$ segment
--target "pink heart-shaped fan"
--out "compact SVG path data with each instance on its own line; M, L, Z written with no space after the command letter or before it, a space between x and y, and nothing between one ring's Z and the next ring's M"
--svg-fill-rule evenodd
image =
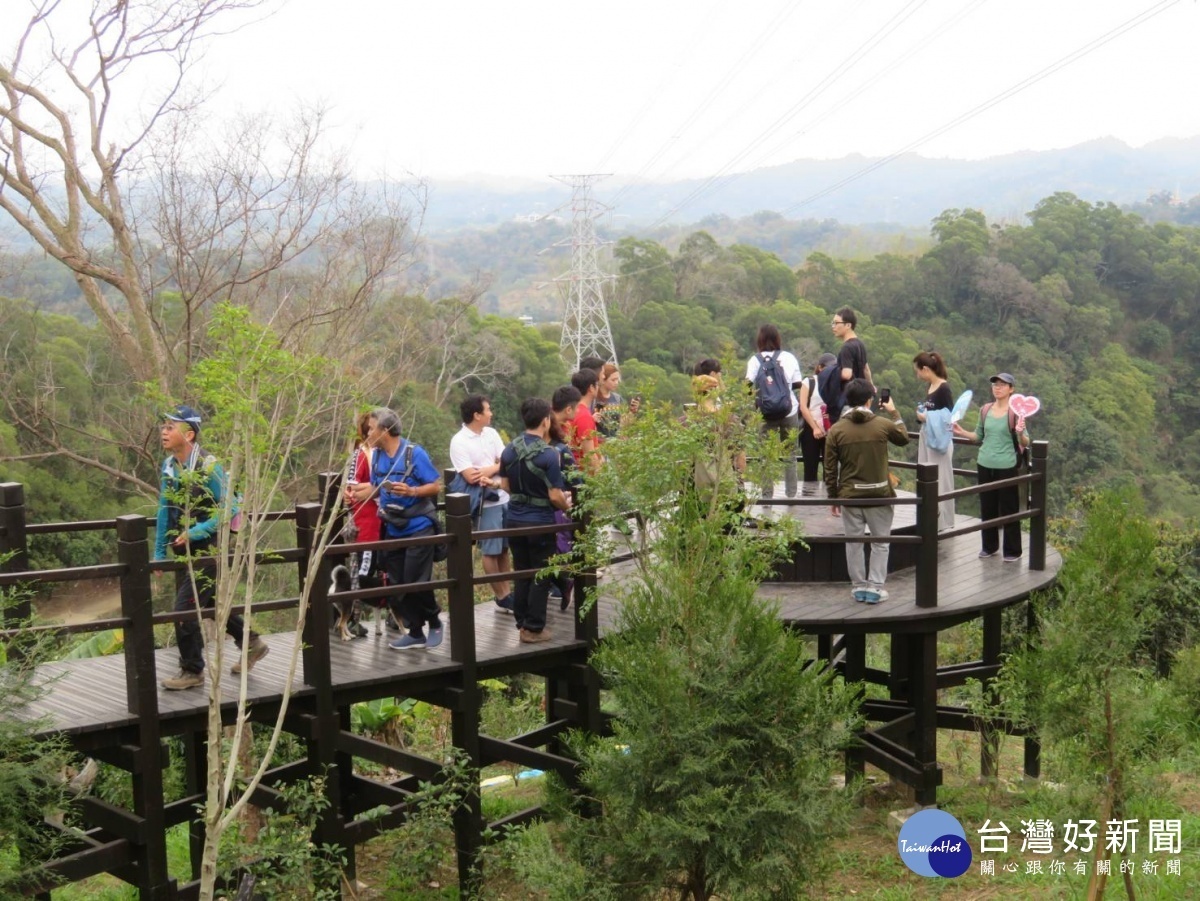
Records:
M1038 398L1019 394L1015 394L1011 396L1009 403L1010 407L1017 416L1021 418L1026 418L1035 415L1041 409L1041 404Z

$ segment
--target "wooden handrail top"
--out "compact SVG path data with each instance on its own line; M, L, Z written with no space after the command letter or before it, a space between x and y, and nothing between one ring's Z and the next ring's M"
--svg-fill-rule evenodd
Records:
M41 535L111 530L116 528L116 518L110 519L64 522L27 523L25 529L27 535ZM295 519L295 512L293 508L277 511L270 511L261 515L262 519L267 522L291 521ZM152 527L156 519L151 516L145 516L147 524Z
M0 630L0 640L8 640L14 638L47 634L56 635L79 634L128 628L131 624L131 619L123 617L103 619L74 624L49 624L6 629Z
M26 534L33 535L84 532L89 531L98 531L116 528L116 519L111 519L73 522L30 523L26 525ZM153 522L152 517L145 517L148 523Z
M1032 471L1028 473L979 485L974 485L937 495L939 501L961 498L994 490L1000 488L1010 487L1042 481L1044 477L1040 472Z
M332 593L328 596L331 601L386 599L390 597L423 591L432 591L450 588L458 584L458 579L442 579L399 585L388 585L372 588L361 588L356 590ZM506 574L510 579L512 574Z
M973 524L942 532L938 536L939 541L991 528L997 528L1008 523L1034 518L1044 512L1039 508L1030 508L1029 510L987 520L983 520Z
M0 588L15 585L30 581L43 582L61 582L119 577L125 572L125 566L121 564L98 564L85 566L46 570L35 570L0 573Z
M769 499L759 498L754 501L753 506L842 506L864 507L918 505L920 499L915 496L910 497L872 498L841 498L817 497L773 498Z
M406 538L382 539L378 541L331 544L325 548L325 554L339 556L366 550L394 550L431 545L444 544L450 547L454 546L456 540L454 536L448 532Z

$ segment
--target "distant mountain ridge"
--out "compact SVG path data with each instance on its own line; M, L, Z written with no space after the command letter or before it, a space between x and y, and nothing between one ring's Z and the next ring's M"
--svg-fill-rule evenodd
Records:
M703 193L680 209L671 220L677 223L693 222L716 213L738 218L761 210L786 211L789 219L835 219L844 224L889 223L905 226L924 226L946 208L981 208L991 220L1020 220L1037 201L1059 191L1069 191L1091 202L1109 201L1122 205L1145 200L1152 192L1173 191L1185 200L1200 193L1200 137L1163 139L1135 148L1115 138L1101 138L1063 149L1019 152L980 160L942 159L905 154L819 198L803 202L864 171L881 158L855 154L833 160L800 160L717 180L724 187ZM466 180L431 180L426 226L433 230L493 225L522 217L553 212L570 198L567 187L547 178L543 186L527 179L506 180L481 176ZM595 197L604 202L622 192L614 211L614 225L646 226L680 204L703 184L704 179L634 184L629 176L615 175L595 185Z

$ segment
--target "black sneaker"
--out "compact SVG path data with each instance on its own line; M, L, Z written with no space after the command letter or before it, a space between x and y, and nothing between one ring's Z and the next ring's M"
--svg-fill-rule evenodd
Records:
M514 601L512 591L505 596L493 599L497 612L512 615Z

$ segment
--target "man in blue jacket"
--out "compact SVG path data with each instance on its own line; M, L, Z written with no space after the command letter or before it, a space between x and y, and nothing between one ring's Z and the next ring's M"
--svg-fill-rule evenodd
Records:
M378 492L379 516L384 520L382 539L412 538L435 534L436 498L441 488L441 477L424 448L402 437L399 416L389 408L378 408L370 413L368 438L374 449L370 482L350 486L349 493L359 502ZM397 650L437 648L443 641L443 631L439 608L433 590L424 590L389 598L389 606L397 621L406 625L407 633L388 645ZM413 584L431 581L435 548L432 544L384 551L381 561L391 585Z
M221 512L227 489L227 480L223 469L213 456L205 453L198 444L201 416L192 408L185 405L166 415L160 429L162 447L167 453L160 472L160 491L156 521L154 560L166 560L168 546L175 555L191 555L192 567L176 572L175 612L195 611L197 602L206 609L215 604L216 563L212 556L218 537ZM183 690L204 685L204 645L199 617L193 616L175 624L175 635L180 654L180 673L161 682L166 690ZM247 661L247 671L268 653L269 646L251 630ZM231 614L225 628L241 649L246 634L241 615ZM241 672L241 658L231 668L235 675Z

